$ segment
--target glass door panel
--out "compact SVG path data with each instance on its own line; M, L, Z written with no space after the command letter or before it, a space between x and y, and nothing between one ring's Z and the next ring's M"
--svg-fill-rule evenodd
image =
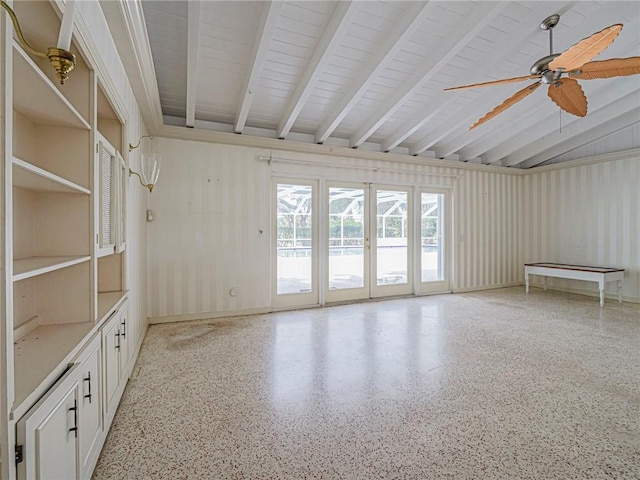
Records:
M426 282L439 281L443 279L443 251L441 227L442 222L441 215L444 194L423 193L421 195L421 281Z
M441 292L449 290L448 279L448 254L446 228L445 214L447 213L446 204L446 194L430 191L421 191L420 196L420 208L421 214L420 223L421 227L420 240L420 274L421 286L420 291L424 293L437 291Z
M368 192L363 186L349 186L345 184L337 185L328 185L328 263L327 274L328 280L327 301L333 301L364 298L369 296L368 266L369 262L369 243L367 213L367 206Z
M273 302L277 305L302 305L317 303L317 290L315 281L317 268L317 249L315 208L317 188L315 184L299 182L293 183L277 181L275 185L276 192L275 199L276 223L275 227L276 267L276 298Z
M375 217L376 233L374 240L375 262L375 285L372 289L372 297L412 293L412 286L411 275L412 271L411 258L411 214L410 193L409 189L377 187L373 187L373 196L375 204L372 208Z

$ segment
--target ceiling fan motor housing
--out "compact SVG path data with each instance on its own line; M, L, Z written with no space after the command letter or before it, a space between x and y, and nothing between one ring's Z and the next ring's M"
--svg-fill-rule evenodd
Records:
M541 58L541 59L537 60L531 67L529 72L533 75L542 75L550 71L549 67L549 63L550 63L561 54L552 54Z

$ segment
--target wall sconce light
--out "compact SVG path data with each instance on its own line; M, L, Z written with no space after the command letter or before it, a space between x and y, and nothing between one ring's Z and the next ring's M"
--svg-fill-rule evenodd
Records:
M130 167L129 172L129 176L134 175L138 177L140 184L151 192L158 180L160 171L160 156L155 153L150 153L148 154L142 154L141 159L141 171L140 173L133 171ZM129 150L130 152L140 146L142 139L147 138L151 139L154 137L147 135L141 137L136 145L129 144Z
M8 13L14 26L18 39L25 50L35 56L40 57L47 58L56 71L61 84L64 84L68 77L69 72L75 67L76 61L75 55L69 51L73 26L73 17L75 6L75 2L70 0L66 2L65 10L57 47L49 47L46 53L33 48L25 39L14 11L4 1L0 0L0 4Z

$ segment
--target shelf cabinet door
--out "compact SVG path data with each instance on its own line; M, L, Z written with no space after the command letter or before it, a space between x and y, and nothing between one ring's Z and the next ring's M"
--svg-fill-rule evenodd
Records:
M80 446L80 467L81 479L89 477L99 453L98 449L103 428L102 422L101 355L101 346L99 335L87 348L83 354L83 360L80 367L82 380L81 387L79 432Z
M59 479L71 480L79 478L78 463L79 441L78 436L79 402L80 382L77 365L73 365L59 381L17 424L17 436L18 444L23 446L23 461L18 464L18 480L36 480Z
M98 173L98 179L97 189L99 201L98 208L98 217L99 221L98 230L98 256L113 254L116 250L118 223L118 178L120 171L117 151L108 142L105 138L98 134L99 139L98 143L96 169Z
M121 344L120 315L117 313L105 326L103 332L103 339L104 351L103 355L104 361L104 367L105 405L105 411L109 412L112 407L113 400L119 386L120 352Z
M128 309L128 305L124 305L120 311L120 330L121 334L120 339L121 340L120 347L119 377L121 381L126 374L126 371L129 361L130 348L129 347L133 340L132 337L133 331L130 331L129 324Z

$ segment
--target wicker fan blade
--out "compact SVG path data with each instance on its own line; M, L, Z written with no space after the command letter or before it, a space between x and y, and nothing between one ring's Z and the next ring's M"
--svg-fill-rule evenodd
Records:
M490 119L496 116L523 99L534 91L540 86L541 82L539 81L535 83L530 85L517 92L491 111L475 122L469 129L470 130L484 123Z
M563 78L556 84L549 85L548 93L549 97L563 110L574 115L582 117L586 116L587 112L587 99L582 89L576 80L569 78Z
M584 39L572 46L549 63L549 68L552 70L562 69L564 71L570 71L577 70L607 48L615 39L623 28L623 24L615 24L600 31Z
M586 80L591 79L607 78L640 74L640 57L630 57L628 58L616 58L607 60L590 62L583 65L580 69L569 73L569 77Z
M514 83L527 80L540 78L540 75L530 75L528 76L516 77L487 82L454 87L447 88L443 91L459 90L480 87L496 85Z

